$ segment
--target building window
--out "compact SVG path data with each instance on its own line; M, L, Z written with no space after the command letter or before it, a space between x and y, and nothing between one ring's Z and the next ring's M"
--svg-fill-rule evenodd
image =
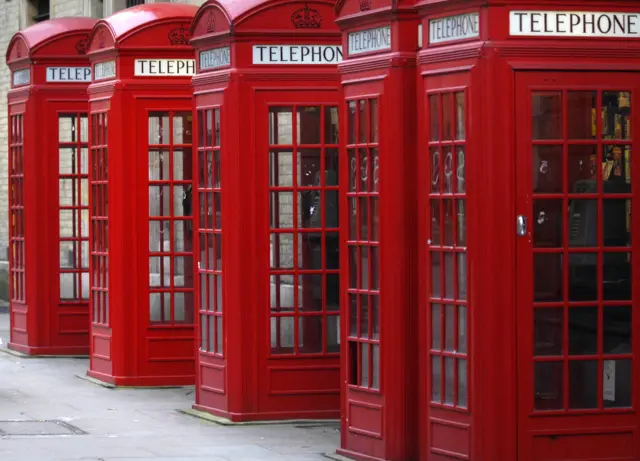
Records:
M49 0L33 0L32 2L35 12L32 18L35 23L41 22L50 19L50 4Z
M126 6L127 8L139 5L145 4L145 1L143 0L127 0L126 2Z

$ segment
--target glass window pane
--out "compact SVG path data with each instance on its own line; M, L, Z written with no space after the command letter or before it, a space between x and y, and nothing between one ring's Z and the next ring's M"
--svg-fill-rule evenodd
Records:
M588 355L597 354L598 334L598 307L569 307L569 355Z
M455 359L451 357L445 357L445 400L444 404L453 405L454 403L454 394L456 385L455 376Z
M340 315L330 315L326 317L327 324L326 337L327 348L326 351L328 353L340 353Z
M62 206L70 206L77 205L77 193L75 185L77 180L74 178L59 178L59 204ZM75 198L76 203L73 202Z
M322 312L323 307L322 288L322 274L303 274L298 277L298 284L297 288L298 298L298 306L301 311L309 312Z
M355 149L348 149L347 154L349 162L349 177L348 192L356 192L356 184L358 177L357 160L355 154Z
M442 403L442 387L441 378L442 374L441 365L441 356L431 356L431 401L437 403Z
M438 298L442 297L442 284L441 286L442 276L441 272L442 266L442 253L438 252L431 252L431 297Z
M363 338L368 339L372 336L370 335L369 320L369 295L365 294L360 294L360 316L359 314L360 321L360 337Z
M349 300L349 335L353 337L358 337L358 304L357 299L358 301L358 295L350 293L348 296Z
M534 408L539 411L558 410L564 408L563 390L563 362L539 362L534 364Z
M76 210L66 210L62 209L64 210L60 210L59 215L60 237L78 237L77 222L77 214Z
M454 139L454 129L453 98L453 93L446 93L442 95L442 127L443 141L450 141Z
M318 270L322 269L322 244L321 235L315 232L311 233L298 233L298 262L297 266L301 269L310 270Z
M355 136L356 130L356 101L349 101L347 104L347 112L348 120L347 118L348 136L348 141L347 139L348 144L355 144L356 134Z
M603 145L603 165L602 169L603 187L604 194L610 194L629 193L632 191L631 180L631 146L609 145Z
M431 174L431 191L434 193L441 193L440 188L441 180L440 182L441 174L441 157L440 153L439 148L433 147L430 150L431 166L430 164Z
M149 222L149 251L154 252L166 252L170 251L170 221L162 221L154 220Z
M603 92L602 97L602 133L603 139L631 139L631 92Z
M370 277L369 275L370 289L373 290L379 290L380 286L380 273L379 266L380 268L379 255L379 248L371 246L370 249L370 255L371 259L370 264Z
M603 202L603 218L602 222L603 238L603 245L609 247L626 247L631 246L631 199L605 199Z
M369 99L370 112L369 116L370 122L370 143L378 143L378 128L379 120L378 99Z
M467 300L467 283L468 285L467 276L467 257L466 253L457 253L457 266L458 274L457 272L458 290L458 300Z
M165 112L150 112L148 121L149 141L149 145L160 144L170 144L170 132L169 113Z
M340 311L340 278L339 274L328 273L326 276L326 284L325 293L326 307L327 311Z
M359 200L359 224L360 233L359 240L364 241L369 241L369 220L368 197L360 197Z
M83 144L88 142L88 117L86 116L81 116L80 119L80 140Z
M222 275L214 275L214 277L216 288L216 312L223 312L223 280Z
M445 305L445 350L451 352L455 351L455 311L456 307L452 305Z
M594 301L598 299L598 255L595 253L569 253L569 301Z
M380 360L379 345L373 344L372 347L372 378L371 389L380 389Z
M297 107L298 140L297 141L298 144L320 144L321 140L320 128L321 124L321 108L314 106L305 106L303 107Z
M456 118L456 139L461 140L465 139L465 96L464 92L455 92Z
M534 301L541 302L547 302L562 301L564 296L563 291L563 255L559 253L535 253L533 258L534 268Z
M456 172L457 182L456 189L457 193L466 193L466 171L465 156L465 152L463 148L458 148L457 155L457 159Z
M191 216L191 186L181 185L173 185L174 192L173 215L176 217L187 216Z
M170 191L170 186L149 186L149 216L153 217L156 216L171 216L171 207L172 199Z
M358 257L358 246L349 246L349 288L355 289L359 288L358 279L359 262Z
M379 296L375 295L371 295L370 300L372 320L372 339L376 340L380 340L380 319Z
M598 204L597 200L580 200L574 199L569 201L568 220L568 242L570 247L593 247L597 246L597 236Z
M589 139L595 139L596 135L596 91L567 91L567 126L569 139L578 139L582 140Z
M223 317L217 316L214 318L216 319L217 333L216 339L217 345L217 354L224 354L224 337L225 339L223 328Z
M270 267L274 269L284 269L293 268L293 234L289 233L273 233L270 237Z
M75 142L79 141L77 134L77 118L71 114L66 116L59 116L59 132L58 139L60 143L65 142Z
M325 107L325 119L324 123L325 135L325 144L338 144L339 140L339 128L338 107Z
M173 156L173 180L192 180L192 172L191 151L182 149L174 149Z
M216 351L217 340L216 339L216 330L215 317L210 315L208 318L208 326L209 332L208 330L209 340L209 352L215 353Z
M455 294L454 289L454 280L455 276L454 265L454 253L448 252L444 252L445 272L445 298L450 299L454 299Z
M563 203L562 199L556 199L550 200L544 199L533 199L533 238L535 247L561 247L563 244L562 233L563 235Z
M533 156L533 192L538 193L561 193L563 189L563 147L560 145L534 145L532 154Z
M441 200L435 199L430 200L431 206L431 211L430 215L431 221L431 234L430 245L438 246L441 245L441 223L440 225L441 217L440 209L441 207Z
M456 221L457 229L456 242L455 244L460 247L466 247L467 243L466 224L466 204L465 200L456 200L457 222Z
M439 105L440 102L439 95L430 95L429 98L429 109L430 131L430 141L438 141L440 136L439 129L440 116Z
M562 93L559 91L534 91L532 97L532 136L534 140L553 139L562 139Z
M288 145L293 144L293 107L271 107L269 110L269 142L273 145Z
M450 199L445 199L442 201L443 215L444 218L442 231L443 243L444 246L453 246L456 239L456 235L454 233L454 219L453 212L454 214L453 205L454 201Z
M453 171L454 167L453 162L453 153L451 147L444 147L444 160L443 164L444 170L444 193L453 193L453 182L454 184L453 175Z
M174 258L174 286L190 288L194 287L193 286L193 266L191 257L178 256Z
M360 100L358 104L359 110L359 134L358 138L360 143L366 143L368 139L368 124L366 106L366 100Z
M78 288L77 280L74 273L60 273L60 299L65 300L72 300L77 298L78 294Z
M360 387L369 387L369 373L370 369L369 364L369 353L370 345L366 343L360 343L360 350L361 354L360 359L360 370L361 374L360 381Z
M467 365L467 361L459 358L458 363L458 399L457 406L464 408L466 408L468 404L468 392Z
M174 114L173 121L173 144L192 144L192 114L189 112L178 112Z
M603 402L605 408L626 408L632 406L632 362L629 358L624 360L605 360L603 363L604 367L603 374Z
M439 304L431 304L431 350L438 351L442 350L441 334L442 322L442 306Z
M458 346L457 348L460 353L467 353L467 310L466 306L458 306L458 328L457 332L458 336Z
M602 254L603 262L603 278L602 282L603 288L603 300L631 301L632 276L631 261L631 253L623 252L614 253L612 252L607 252Z
M579 361L573 360L569 362L569 408L574 409L592 409L597 408L598 404L597 394L598 382L598 361Z
M200 325L201 329L200 342L200 350L205 351L209 350L208 349L208 345L207 324L207 316L201 313L200 318Z
M315 354L322 353L322 339L324 335L323 328L322 316L313 315L315 316L303 316L298 318L298 352L301 354Z
M562 308L539 308L534 310L534 355L539 356L555 356L563 354L563 331L564 317Z
M373 196L369 198L371 219L371 234L370 241L375 242L379 242L380 238L380 222L379 201L378 197Z
M568 190L569 193L597 193L596 174L597 176L597 147L593 145L568 145L568 152L567 172Z
M606 354L626 354L632 352L632 310L630 306L605 306L603 309L603 352Z
M293 352L294 342L294 317L272 317L271 321L272 349L272 354L284 354Z
M321 149L298 149L297 158L297 182L298 186L313 186L317 187L322 185L321 168Z

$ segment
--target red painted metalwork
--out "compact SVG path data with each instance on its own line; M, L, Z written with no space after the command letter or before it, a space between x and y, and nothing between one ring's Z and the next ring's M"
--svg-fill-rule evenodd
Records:
M201 334L195 408L235 421L298 418L337 418L339 411L339 314L338 135L339 82L336 64L296 63L306 53L320 59L311 47L326 46L324 58L338 57L339 32L335 27L332 1L293 2L262 1L210 1L201 7L191 27L198 58L198 74L194 79L195 110L199 135L198 159L193 175L199 179L196 207L200 210L196 219L199 278L197 284Z
M90 36L88 52L94 71L94 80L89 89L91 128L90 148L92 161L91 182L91 300L93 313L90 376L112 384L135 386L185 385L194 383L195 367L193 280L193 218L191 200L192 176L192 152L191 77L195 70L193 50L188 44L188 29L197 8L189 5L161 3L131 7L97 23Z
M347 166L343 171L343 181L347 182L346 199L342 200L342 223L348 223L349 234L342 252L344 314L342 367L345 374L345 382L342 388L342 433L340 454L360 460L409 460L417 457L417 366L416 358L417 322L416 287L415 198L416 82L417 17L410 2L359 1L346 0L336 3L337 22L342 30L345 60L340 66L344 97L341 126L346 135L345 143ZM376 31L377 42L349 38L366 30Z
M634 140L640 125L635 108L640 102L640 42L633 38L581 36L519 36L510 34L511 11L545 11L638 13L636 2L568 1L560 7L555 3L514 1L498 4L492 1L460 2L424 0L416 5L422 23L423 47L418 53L418 127L419 307L420 430L419 459L433 461L456 459L485 460L640 459L638 439L640 383L637 366L639 319L634 317L639 297L631 276L639 270L637 258L631 257L639 223L633 181L640 173L631 165ZM457 15L478 13L478 36L430 43L429 21ZM539 23L549 32L563 23L546 22L542 14ZM518 217L528 224L519 236Z
M9 251L11 314L11 336L9 348L30 355L84 355L89 353L88 261L88 230L87 87L90 80L90 67L85 53L87 37L96 21L89 18L60 18L33 25L14 35L8 47L6 57L12 73L12 85L8 95L9 109Z

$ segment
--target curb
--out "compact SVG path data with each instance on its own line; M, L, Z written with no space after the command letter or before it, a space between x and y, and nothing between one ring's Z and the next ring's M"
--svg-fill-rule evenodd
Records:
M224 426L259 426L282 425L290 425L313 426L324 425L328 426L338 424L339 420L330 419L316 420L310 419L288 420L253 421L249 421L235 422L228 419L216 416L209 413L193 409L181 410L175 410L183 414L215 423Z

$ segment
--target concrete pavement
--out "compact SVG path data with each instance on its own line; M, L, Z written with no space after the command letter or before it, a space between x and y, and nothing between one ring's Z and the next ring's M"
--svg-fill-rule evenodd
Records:
M86 372L89 360L58 358L38 359L17 357L0 350L0 460L7 461L250 461L326 461L324 454L333 455L339 444L338 427L336 423L280 425L224 426L183 414L179 410L188 410L193 402L193 388L152 390L148 389L108 389L78 378ZM8 314L0 314L0 348L4 348L8 339Z

